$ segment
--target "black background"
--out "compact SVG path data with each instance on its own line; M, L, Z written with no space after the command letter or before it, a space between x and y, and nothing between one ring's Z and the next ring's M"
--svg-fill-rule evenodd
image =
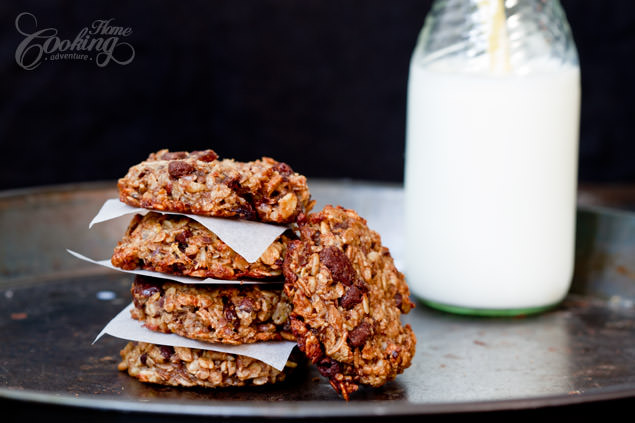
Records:
M0 189L117 178L151 152L167 146L171 150L213 148L223 157L250 160L266 155L288 162L296 170L309 176L391 181L402 181L407 77L410 56L431 1L413 0L267 0L209 1L44 1L2 2L0 6L0 152ZM633 130L635 125L633 58L635 50L635 6L631 0L563 0L579 51L583 91L579 173L581 182L635 182ZM45 62L31 72L16 65L15 48L24 37L17 32L14 21L19 12L31 12L38 18L38 28L55 27L61 39L70 39L96 19L114 19L112 24L133 28L126 40L136 48L133 62L125 66L112 63L101 69L94 62L68 61Z

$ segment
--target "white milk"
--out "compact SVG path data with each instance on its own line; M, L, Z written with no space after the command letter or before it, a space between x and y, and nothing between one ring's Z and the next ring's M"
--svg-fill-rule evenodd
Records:
M409 73L406 164L406 272L411 289L417 297L448 305L486 309L512 309L547 306L559 302L568 291L573 272L575 211L580 93L579 67L547 63L534 64L525 75L490 76L483 74L454 73L443 69L443 63L434 69L424 68L414 61Z

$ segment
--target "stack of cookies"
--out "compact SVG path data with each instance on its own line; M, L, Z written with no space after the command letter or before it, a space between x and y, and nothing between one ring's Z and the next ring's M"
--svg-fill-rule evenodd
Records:
M400 317L413 307L406 282L380 238L355 211L329 205L317 213L309 213L313 206L305 177L296 173L287 165L269 158L247 163L219 159L212 150L188 153L162 150L132 168L119 182L120 200L128 205L155 211L134 217L111 259L113 265L124 270L143 269L165 274L233 280L243 279L260 280L263 284L237 285L191 285L137 275L131 290L134 304L131 315L150 329L206 342L233 344L292 340L345 400L362 384L377 387L393 379L410 366L415 350L416 339L410 326L401 324ZM215 387L272 383L284 379L284 373L254 359L225 353L131 342L121 352L123 360L118 367L142 381L171 385ZM249 262L203 225L187 216L161 213L180 213L256 221L288 227L256 261ZM279 281L285 284L273 285L269 281Z
M115 248L111 261L114 266L126 270L143 269L161 274L234 281L246 279L264 282L260 284L183 284L160 278L137 275L131 289L134 307L131 312L133 318L143 322L146 328L205 342L236 345L259 342L295 339L290 330L291 305L282 289L283 260L288 244L297 237L292 230L286 231L273 242L256 261L250 263L199 222L181 213L224 218L244 219L287 226L310 209L312 204L305 177L293 172L289 166L267 158L249 163L221 160L210 150L188 153L163 150L149 156L147 160L131 168L126 176L118 181L120 200L130 206L156 210L134 216L123 238ZM122 359L119 368L142 381L177 386L225 387L273 383L284 379L286 373L250 357L207 350L130 342L121 352ZM290 358L288 368L297 364Z

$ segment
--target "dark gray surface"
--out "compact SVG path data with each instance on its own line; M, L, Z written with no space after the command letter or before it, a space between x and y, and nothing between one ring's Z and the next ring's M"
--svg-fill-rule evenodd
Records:
M558 308L537 316L514 318L470 318L437 312L420 305L404 319L415 329L419 345L412 367L394 381L379 389L362 389L345 404L312 368L278 386L221 390L179 389L142 384L116 370L118 351L126 342L108 337L91 346L94 336L129 300L130 275L94 267L68 256L63 248L72 248L95 258L107 258L129 218L101 224L88 232L87 224L105 199L114 195L111 183L1 194L0 199L0 230L2 234L0 273L0 398L105 409L223 416L306 417L413 414L532 408L635 396L635 324L633 256L635 240L635 218L631 213L582 208L578 215L578 246L573 293ZM356 208L382 236L400 262L400 218L401 190L394 186L312 181L311 189L319 204L334 203ZM98 300L98 292L113 291L115 299Z

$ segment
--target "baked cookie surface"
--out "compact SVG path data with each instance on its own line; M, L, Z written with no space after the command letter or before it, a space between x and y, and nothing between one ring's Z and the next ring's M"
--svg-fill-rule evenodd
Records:
M414 305L409 299L409 290L404 277L396 268L387 248L383 247L379 235L368 228L366 221L355 212L338 207L327 206L321 211L298 220L301 239L289 244L284 262L285 292L294 306L290 316L292 330L300 348L345 399L362 384L377 387L394 378L410 365L415 352L416 339L410 325L402 325L400 319L401 313L408 313Z
M264 341L295 340L291 332L289 318L291 305L281 288L269 287L261 285L199 285L183 284L142 276L136 276L131 289L134 306L130 314L135 320L143 321L145 326L154 331L177 334L184 337L212 343L243 344Z
M293 234L288 230L268 247L258 260L253 263L249 263L204 226L196 221L185 216L149 212L145 216L135 215L131 221L124 236L115 248L110 262L115 266L127 270L142 269L171 274L196 277L206 277L230 280L243 278L248 279L267 279L280 277L282 273L282 264L286 246Z
M190 387L197 386L216 388L235 386L261 385L279 382L285 379L285 371L281 372L263 362L249 357L212 351L179 347L161 346L139 342L129 342L120 353L122 360L118 366L119 371L125 371L142 382L165 385ZM290 360L287 364L289 370L298 364Z
M161 150L152 154L144 161L130 168L127 174L117 182L121 201L131 206L164 211L222 217L230 217L274 223L292 223L300 213L307 213L313 205L305 177L295 172L286 164L267 157L251 162L238 162L231 159L220 160L213 150L189 152L171 152L167 150Z

